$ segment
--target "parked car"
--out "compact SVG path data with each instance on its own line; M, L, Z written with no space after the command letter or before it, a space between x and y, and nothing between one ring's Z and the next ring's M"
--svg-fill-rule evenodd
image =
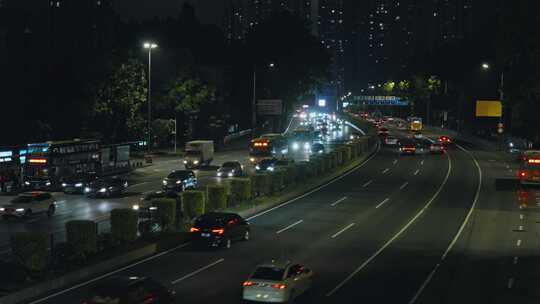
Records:
M276 303L293 303L294 300L306 292L312 287L314 274L311 270L300 264L293 263L289 261L273 261L256 266L256 268L246 281L243 282L242 300L246 301Z
M87 300L83 301L84 304L149 304L153 303L168 304L174 303L175 299L175 292L167 288L160 283L148 277L128 276L117 276L102 280L90 290Z
M25 218L35 214L43 213L50 217L54 215L56 208L56 199L51 193L39 191L29 192L21 193L8 204L0 206L0 213L4 219L11 217L21 218Z
M277 159L273 158L271 159L265 159L261 161L255 166L255 170L258 172L270 171L274 171L275 167L275 163L277 162Z
M77 193L82 194L84 193L84 189L97 180L98 176L94 171L90 173L84 173L75 175L67 178L62 181L61 185L64 193Z
M92 197L108 197L121 196L126 190L128 186L128 182L124 179L119 177L113 177L109 178L101 178L91 183L86 187L84 191L87 196Z
M219 169L218 167L217 173L216 173L218 177L238 177L243 175L243 166L237 161L230 161L222 164L222 165Z
M232 213L210 212L202 215L196 218L193 225L190 230L193 236L194 242L197 244L214 247L219 247L230 248L233 241L244 240L250 240L250 228L248 222L237 214Z
M162 182L163 186L163 190L168 191L170 190L179 192L183 191L187 189L192 189L197 187L197 180L196 176L194 172L190 170L173 170Z

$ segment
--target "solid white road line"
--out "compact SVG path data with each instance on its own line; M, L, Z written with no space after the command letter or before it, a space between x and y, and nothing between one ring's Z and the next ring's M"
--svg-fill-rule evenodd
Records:
M389 201L389 198L387 198L385 199L375 207L377 209L381 207L383 205Z
M422 166L424 165L424 161L423 159L420 163L421 167Z
M439 195L446 184L449 178L450 174L452 170L452 163L450 158L448 154L446 154L448 161L448 167L446 175L443 181L435 193L419 212L399 231L380 248L357 268L348 276L340 283L333 289L326 294L327 298L331 296L346 284L357 274L361 271L368 265L377 257L397 239L411 227L426 210L430 207L433 202Z
M364 188L370 185L373 181L374 180L370 180L364 184L363 185Z
M331 238L335 238L341 234L355 225L355 223L352 223L350 224L341 230L339 231L335 234L331 236Z
M171 252L189 245L189 243L185 243L168 250L155 255L149 257L140 261L118 269L114 271L105 274L84 282L73 286L50 295L34 301L27 304L35 304L40 303L55 297L66 293L79 288L113 275L136 266L158 258Z
M375 157L380 150L380 144L374 154L367 159L361 164L355 168L338 177L304 194L274 207L261 212L245 219L249 221L266 214L286 206L294 202L310 195L334 183L351 174L366 165L369 161Z
M393 161L393 165L396 165L398 161L399 160L395 159Z
M519 259L516 255L513 260L513 264L516 265L518 262Z
M420 171L418 168L414 173L415 176L418 175L418 174Z
M387 168L383 170L382 173L383 174L385 174L391 169Z
M509 278L507 287L509 288L507 289L512 289L512 288L514 284L515 280L512 276L511 278Z
M519 247L521 246L522 242L521 238L520 240L519 238L516 243L516 246Z
M404 184L400 186L400 190L402 190L407 187L409 183L407 182L404 183Z
M523 220L524 219L524 215L522 214L520 214L520 220Z
M279 234L299 224L303 222L303 220L300 220L282 229L277 231L276 234Z
M331 206L335 206L340 203L347 199L346 195L345 197L342 198L338 200L331 204Z
M178 279L171 281L171 284L177 284L177 283L192 277L203 271L204 271L224 261L224 258L222 258L218 260L193 272L186 275Z
M475 157L470 152L459 145L456 146L469 155L472 159L478 172L478 184L474 198L471 206L468 213L458 231L444 253L441 257L441 262L443 262L447 257L450 251L452 250L463 231L474 211L480 195L482 185L483 175L482 170L479 163ZM439 263L434 269L433 275L428 276L419 289L413 297L408 303L411 304L415 303L423 292L425 288L429 283L439 267Z

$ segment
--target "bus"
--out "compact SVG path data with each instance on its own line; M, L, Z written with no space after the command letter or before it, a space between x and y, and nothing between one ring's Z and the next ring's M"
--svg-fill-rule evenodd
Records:
M249 155L251 164L259 163L262 159L277 158L283 158L288 152L288 144L286 138L281 134L264 134L257 138L252 140L250 144Z
M518 171L518 177L521 184L540 184L540 151L533 150L529 150L524 152L525 157L522 159L520 167Z
M100 149L100 143L96 140L74 140L70 141L62 141L28 144L25 153L25 163L23 168L24 176L24 184L25 188L33 190L56 190L60 189L62 180L76 174L97 172L100 168L101 164Z
M289 138L289 145L293 152L300 151L305 151L309 152L313 143L315 139L315 132L309 129L305 128L296 128L291 134Z

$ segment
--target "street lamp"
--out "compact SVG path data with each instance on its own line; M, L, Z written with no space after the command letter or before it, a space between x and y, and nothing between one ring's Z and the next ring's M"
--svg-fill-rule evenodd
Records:
M252 109L252 126L253 132L255 131L257 120L257 112L256 114L257 108L256 109L257 99L256 91L257 79L257 65L255 62L253 65L253 88ZM272 62L267 65L268 68L272 68L272 69L276 67L275 63Z
M152 144L151 129L151 55L152 49L154 49L158 47L157 43L151 42L145 42L143 45L144 49L148 49L148 141L147 146L149 152L151 149Z

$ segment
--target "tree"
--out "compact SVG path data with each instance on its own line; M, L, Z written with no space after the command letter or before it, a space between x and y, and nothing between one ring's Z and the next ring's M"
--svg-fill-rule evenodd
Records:
M180 76L173 80L173 81L169 87L166 98L169 103L173 106L176 112L188 113L197 112L205 105L213 101L215 93L215 90L211 87L202 83L202 82L195 78L191 78Z
M147 82L144 65L136 59L131 58L114 67L112 71L105 81L99 86L95 97L95 101L93 109L94 126L100 130L104 136L114 142L130 139L140 138L144 136L145 124L145 120L142 115L142 106L147 102Z

